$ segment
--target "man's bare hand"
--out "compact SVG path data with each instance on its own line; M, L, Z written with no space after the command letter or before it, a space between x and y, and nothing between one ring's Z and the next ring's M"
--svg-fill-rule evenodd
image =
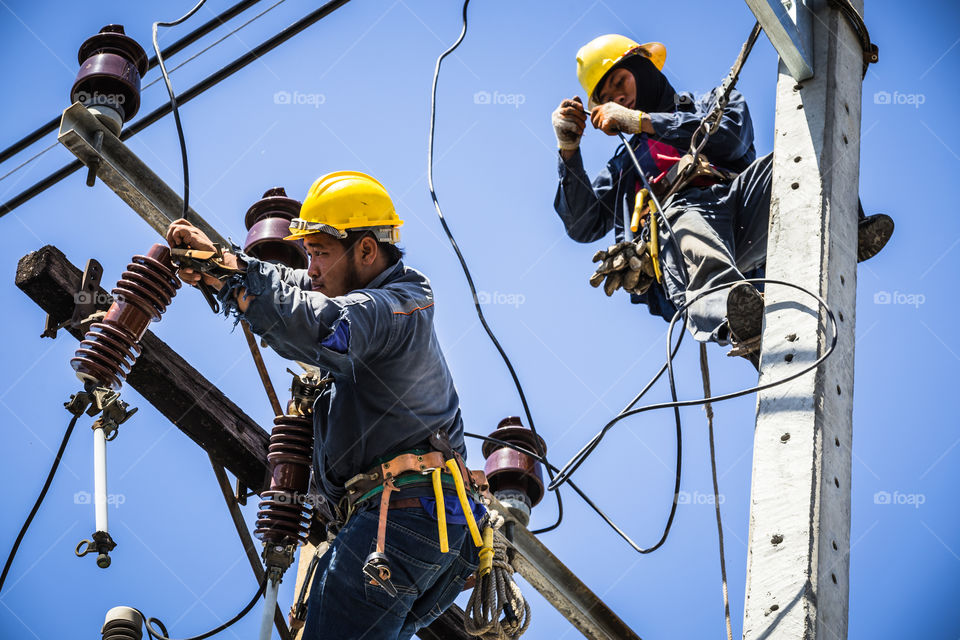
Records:
M197 250L214 251L215 247L205 233L185 219L181 218L171 223L166 234L166 239L171 248L184 247ZM180 268L177 275L186 283L195 286L202 280L217 291L222 287L222 283L212 276L187 268Z

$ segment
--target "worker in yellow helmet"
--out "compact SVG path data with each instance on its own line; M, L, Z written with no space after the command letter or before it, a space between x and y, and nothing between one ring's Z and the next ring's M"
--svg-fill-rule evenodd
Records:
M340 171L320 177L311 187L286 239L302 241L310 259L305 271L258 260L236 249L223 252L224 280L184 268L178 274L190 285L203 281L216 289L226 312L241 318L281 356L317 367L334 380L313 403L315 446L312 483L333 520L327 530L338 534L314 571L301 638L307 640L326 638L407 639L451 605L477 564L479 552L471 531L484 513L463 463L466 454L458 395L433 327L434 299L428 278L403 264L398 246L400 221L386 188L372 177L356 171ZM169 245L212 251L210 239L184 219L170 225L167 235ZM457 481L469 494L459 495Z
M711 135L701 153L707 161L697 179L681 183L673 196L661 203L683 253L683 265L663 225L650 225L650 199L626 150L621 146L591 184L584 167L579 148L588 118L593 127L609 135L625 133L655 194L661 197L676 178L678 160L689 150L691 137L716 101L718 89L702 95L675 91L663 72L667 54L665 46L657 41L641 44L623 35L598 36L582 47L576 55L577 77L586 94L587 108L579 96L564 100L551 115L559 150L559 183L554 206L571 238L579 242L594 242L613 230L617 244L593 257L600 265L590 282L610 295L620 287L630 292L633 303L646 303L651 313L669 320L680 306L707 289L726 283L733 286L702 298L688 309L689 328L697 340L731 344L757 367L764 300L756 288L740 280L762 276L765 263L771 179L772 154L756 158L752 120L743 96L733 89L716 132ZM880 251L893 232L893 221L883 213L865 217L860 208L858 260L866 260ZM685 268L690 280L684 288L681 266Z

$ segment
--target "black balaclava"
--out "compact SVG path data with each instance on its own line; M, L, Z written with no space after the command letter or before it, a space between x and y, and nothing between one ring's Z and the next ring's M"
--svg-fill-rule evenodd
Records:
M664 112L673 112L676 106L675 91L663 73L657 69L651 60L641 53L629 54L611 68L603 77L597 86L601 88L611 72L615 69L623 68L629 70L634 77L637 95L633 109L649 113Z

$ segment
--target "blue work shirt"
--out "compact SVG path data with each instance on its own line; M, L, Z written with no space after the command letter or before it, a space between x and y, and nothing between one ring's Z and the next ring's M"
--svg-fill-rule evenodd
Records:
M578 148L566 162L561 155L558 163L559 183L554 202L554 207L564 225L567 235L576 242L586 243L598 241L613 228L616 242L624 240L624 220L630 218L634 206L638 176L630 156L622 144L592 184L584 168L582 156ZM686 154L692 136L714 104L718 88L699 96L687 92L678 93L674 112L647 113L655 130L654 134L639 133L631 137L629 141L645 171L648 179L655 178L658 172L648 150L647 141L669 144L677 149L678 155ZM738 91L733 90L717 131L710 137L703 151L711 163L735 172L741 172L756 159L753 127L745 99ZM659 284L655 282L643 295L631 295L631 302L647 304L650 313L671 319L676 310Z
M318 397L313 410L315 440L314 479L324 497L336 504L344 494L343 484L350 478L369 469L378 458L414 448L430 448L427 441L432 432L446 431L454 449L466 458L459 398L433 326L434 302L429 280L421 273L399 262L386 268L365 287L334 298L312 290L307 272L267 262L236 252L248 264L246 274L234 276L218 294L225 310L242 318L282 357L317 366L332 376L334 383ZM243 286L254 297L245 313L239 313L233 292Z

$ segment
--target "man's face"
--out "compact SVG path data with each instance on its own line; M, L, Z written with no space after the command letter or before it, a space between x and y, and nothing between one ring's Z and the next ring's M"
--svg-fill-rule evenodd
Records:
M632 110L636 100L636 83L633 75L628 69L618 68L608 73L600 89L596 92L599 104L604 104L608 102L614 102Z
M340 241L325 233L317 233L305 237L303 241L310 260L308 270L313 290L318 291L329 297L341 296L362 287L358 273L356 252L344 248Z

